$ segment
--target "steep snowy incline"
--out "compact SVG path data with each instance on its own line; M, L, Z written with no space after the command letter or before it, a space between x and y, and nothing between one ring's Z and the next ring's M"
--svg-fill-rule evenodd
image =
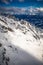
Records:
M43 30L41 33L39 29L35 28L35 26L33 26L28 22L23 20L19 21L15 21L14 19L3 16L0 16L0 65L43 65L42 61L43 63Z

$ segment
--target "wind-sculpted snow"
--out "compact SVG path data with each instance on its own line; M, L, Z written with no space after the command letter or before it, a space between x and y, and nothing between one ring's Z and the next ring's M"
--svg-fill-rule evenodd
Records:
M41 30L39 29L34 26L33 26L28 22L23 20L19 21L15 21L14 19L3 16L0 16L0 65L43 65L43 31L39 31Z

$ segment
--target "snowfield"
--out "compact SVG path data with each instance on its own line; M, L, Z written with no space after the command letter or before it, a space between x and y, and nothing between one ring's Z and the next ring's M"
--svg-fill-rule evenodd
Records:
M38 29L34 26L33 26L28 22L23 20L19 21L15 21L15 19L6 17L4 16L0 16L0 65L43 65L43 28L41 32L40 29Z

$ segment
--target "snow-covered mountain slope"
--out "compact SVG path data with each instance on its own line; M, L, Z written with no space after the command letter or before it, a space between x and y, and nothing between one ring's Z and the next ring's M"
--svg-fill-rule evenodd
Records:
M35 26L32 26L29 22L21 20L22 21L15 21L14 19L3 16L0 16L0 65L43 65L42 61L43 63L43 30L41 33L39 29L35 28Z

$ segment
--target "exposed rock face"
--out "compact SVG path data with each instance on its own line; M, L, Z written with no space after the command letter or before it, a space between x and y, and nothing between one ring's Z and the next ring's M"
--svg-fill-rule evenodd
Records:
M23 20L19 21L16 21L11 18L6 17L2 16L0 16L0 65L43 65L42 61L43 63L43 32L40 32L40 30L31 25L29 22Z

